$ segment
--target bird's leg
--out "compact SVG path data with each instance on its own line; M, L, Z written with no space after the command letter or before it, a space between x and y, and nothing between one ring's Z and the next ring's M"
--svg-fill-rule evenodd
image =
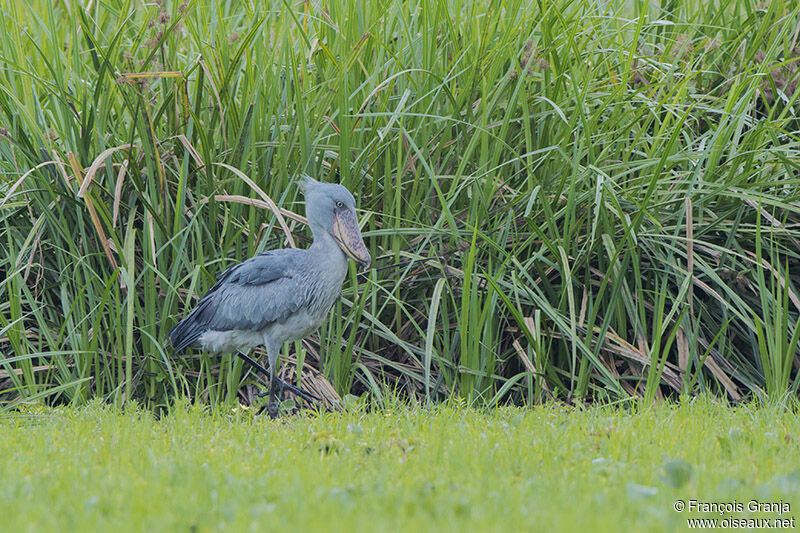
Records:
M301 397L310 403L323 401L320 398L313 394L280 379L281 378L276 378L282 389L288 390L294 394ZM247 355L240 351L238 355L250 364L250 365L264 373L270 380L272 384L272 372L264 367ZM262 393L257 395L261 397L265 396L269 393ZM270 385L270 390L272 390L272 385Z
M276 402L277 384L276 374L273 370L270 377L270 393L268 402L267 407L267 411L271 419L276 419L279 411L279 404L280 403Z
M286 382L282 380L279 380L278 397L278 403L282 403L284 399L284 389Z

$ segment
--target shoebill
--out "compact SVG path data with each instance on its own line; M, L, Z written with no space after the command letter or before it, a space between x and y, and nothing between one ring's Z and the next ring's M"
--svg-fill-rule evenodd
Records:
M318 398L277 378L276 365L282 345L286 342L305 338L319 327L340 295L342 285L348 269L348 260L353 260L366 270L372 262L363 240L357 222L354 196L344 187L337 184L323 183L304 175L301 184L304 190L308 223L313 235L313 243L308 249L282 249L265 251L224 271L192 311L171 330L168 338L177 352L191 346L213 354L236 353L268 375L270 384L267 412L272 419L278 416L276 396L281 394L284 387L308 400ZM263 344L267 354L269 371L242 352Z

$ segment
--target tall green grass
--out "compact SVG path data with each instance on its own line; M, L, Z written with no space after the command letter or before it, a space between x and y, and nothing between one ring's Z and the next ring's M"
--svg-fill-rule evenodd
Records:
M353 273L331 318L315 337L289 348L298 361L319 368L340 394L369 392L378 402L388 389L431 402L456 394L478 405L659 397L705 391L734 399L797 396L800 222L798 82L800 8L788 0L759 4L744 0L599 3L583 0L475 2L370 1L345 9L338 3L112 2L3 2L0 30L0 354L1 401L45 399L82 403L95 396L119 403L133 397L158 406L177 393L212 402L234 402L240 382L252 380L236 359L176 355L165 345L166 333L226 267L263 249L310 242L295 176L302 171L346 185L357 196L364 235L377 267L364 277Z

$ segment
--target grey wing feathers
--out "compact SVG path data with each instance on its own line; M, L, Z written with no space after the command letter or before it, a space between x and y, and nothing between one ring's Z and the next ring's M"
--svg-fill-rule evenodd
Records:
M172 345L179 351L191 345L207 330L227 331L235 329L252 330L261 330L271 323L282 321L295 312L305 303L307 296L300 278L299 264L303 259L304 250L287 249L265 252L232 267L225 271L199 302L195 309L173 328L169 335Z

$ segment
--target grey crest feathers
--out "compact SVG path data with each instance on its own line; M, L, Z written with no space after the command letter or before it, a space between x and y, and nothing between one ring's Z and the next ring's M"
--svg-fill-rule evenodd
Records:
M311 176L307 174L303 173L304 174L300 174L300 180L296 183L305 191L307 191L309 187L313 187L315 183L316 184L321 183L315 179Z

